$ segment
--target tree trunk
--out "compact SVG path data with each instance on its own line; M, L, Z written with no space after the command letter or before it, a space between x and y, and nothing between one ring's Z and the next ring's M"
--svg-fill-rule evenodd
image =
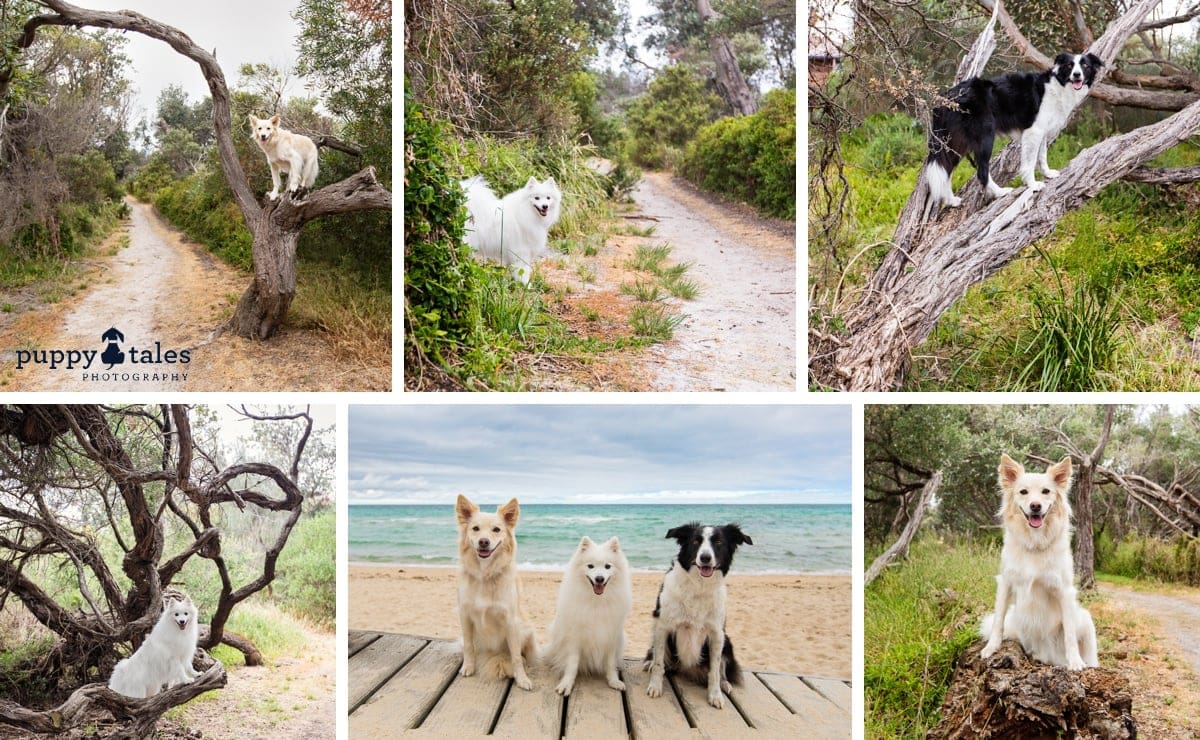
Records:
M1092 493L1097 465L1101 462L1104 451L1109 439L1114 415L1114 406L1110 404L1106 406L1105 417L1097 443L1092 452L1080 461L1080 472L1073 497L1075 550L1074 561L1079 588L1086 590L1095 589L1094 560L1094 523L1092 501Z
M1015 194L988 202L974 177L962 190L963 206L945 210L937 221L923 217L929 190L919 184L901 215L892 246L857 302L843 314L846 330L837 334L810 333L810 379L818 385L845 391L883 391L896 389L906 374L913 349L928 337L942 315L974 284L981 282L1011 262L1024 247L1049 234L1067 211L1078 207L1110 183L1116 181L1189 136L1200 126L1200 103L1193 104L1165 120L1101 142L1077 155L1055 180L1046 181L1044 190L1035 193L1026 188ZM1110 66L1122 45L1158 1L1142 0L1113 23L1091 49ZM1019 156L1016 147L1008 146L992 164L997 183L1016 175Z
M369 167L350 177L303 196L298 202L286 194L279 200L261 208L251 191L235 151L232 136L230 97L223 73L214 56L198 46L182 31L132 11L105 12L77 7L61 0L38 0L56 14L36 16L26 24L20 43L21 48L28 48L38 27L46 25L99 27L133 31L165 42L180 54L196 62L208 84L212 100L215 139L225 179L247 226L253 235L254 279L240 300L234 316L227 327L240 336L252 339L265 339L276 333L282 324L295 292L295 247L300 229L308 220L329 214L372 209L391 210L391 194L376 181L374 169Z
M866 572L864 579L864 585L869 585L883 570L897 558L906 558L909 547L918 530L929 502L936 493L942 480L942 471L937 469L923 487L921 495L903 531L897 541L883 553L875 559Z
M710 23L715 15L709 0L695 0L696 10L706 30L709 46L715 64L717 85L721 96L738 115L751 115L757 110L757 98L750 88L740 68L731 43L726 36L713 32Z

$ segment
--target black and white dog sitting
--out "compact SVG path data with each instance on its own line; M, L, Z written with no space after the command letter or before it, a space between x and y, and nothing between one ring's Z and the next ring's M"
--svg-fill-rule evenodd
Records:
M1029 190L1038 191L1045 186L1035 179L1035 164L1047 178L1055 178L1058 172L1049 168L1047 161L1048 137L1062 127L1071 113L1089 93L1103 61L1095 55L1061 53L1055 58L1053 66L1045 72L1011 73L992 79L974 77L957 84L944 94L956 107L941 106L933 110L926 170L932 201L957 208L962 201L953 195L950 175L965 156L976 166L978 179L990 196L997 198L1011 192L1012 188L1001 187L991 178L989 167L995 136L1004 134L1020 142L1020 176Z
M651 671L646 693L651 697L661 696L664 672L685 674L702 685L707 680L708 703L719 709L724 708L722 690L728 692L731 684L741 684L741 671L734 657L732 646L725 634L726 602L725 578L737 547L742 544L753 545L751 538L743 533L738 525L706 526L694 522L668 530L666 537L676 539L680 549L660 588L653 616L652 643L645 660L645 669Z

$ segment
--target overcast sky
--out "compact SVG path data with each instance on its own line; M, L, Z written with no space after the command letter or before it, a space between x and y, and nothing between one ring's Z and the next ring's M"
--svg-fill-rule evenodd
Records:
M297 60L293 42L299 31L291 15L297 5L297 0L77 0L76 5L98 10L132 10L177 28L187 34L198 45L211 52L215 47L217 60L225 74L227 84L232 87L238 83L238 67L243 63L266 62L277 66L291 68ZM131 60L129 75L136 89L137 118L145 118L154 111L159 93L170 84L181 84L192 102L208 95L208 88L197 64L176 52L163 42L132 32L124 34L128 40L125 49ZM307 94L301 84L290 91L294 95Z
M850 414L848 406L473 405L351 406L349 412L349 502L443 504L461 491L478 502L497 503L516 496L526 503L850 503Z

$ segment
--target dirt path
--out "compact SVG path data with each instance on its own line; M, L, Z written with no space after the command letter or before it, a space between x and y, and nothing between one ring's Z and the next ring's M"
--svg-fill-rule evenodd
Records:
M654 372L651 391L787 391L796 389L796 266L794 233L782 232L777 224L766 222L746 210L729 208L704 196L665 173L646 173L633 195L641 214L657 218L654 238L671 246L671 261L692 263L687 276L699 285L699 295L681 306L686 316L671 341L650 349L645 367Z
M250 277L224 263L165 223L150 206L128 198L132 217L125 228L129 244L107 259L101 258L86 280L86 287L67 300L47 306L33 306L0 335L0 372L6 390L70 391L385 390L390 386L390 367L347 367L336 355L331 340L298 315L295 307L283 332L264 343L224 335L210 342L211 334L230 316ZM51 370L49 354L22 361L21 351L93 353L88 367L85 355L69 369L64 361ZM115 347L125 354L119 364L104 361L113 339L101 339L111 327L121 332Z
M303 740L334 737L336 684L335 635L305 629L306 643L303 651L294 656L279 659L263 666L229 666L227 687L212 693L212 700L190 702L182 713L181 723L200 732L204 738L235 740L242 738L273 738Z
M1188 663L1193 671L1200 677L1200 594L1191 598L1133 590L1105 583L1101 585L1101 591L1117 605L1126 609L1133 608L1152 616L1160 622L1165 639L1176 647L1179 653Z

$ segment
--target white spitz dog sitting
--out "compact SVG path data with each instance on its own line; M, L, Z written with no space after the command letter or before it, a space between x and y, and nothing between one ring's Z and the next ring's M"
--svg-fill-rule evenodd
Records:
M164 596L164 608L155 626L134 654L118 662L110 678L109 688L118 693L133 698L148 698L158 693L164 684L171 687L192 681L200 674L191 667L198 640L197 611L190 598L178 592Z
M584 536L565 571L558 595L555 619L550 628L550 643L545 654L545 661L562 677L556 688L557 694L569 696L578 673L604 675L610 688L623 691L626 685L620 680L618 671L625 647L624 627L632 606L633 597L629 566L615 536L601 546Z
M467 196L468 218L463 239L480 256L508 267L514 278L528 286L534 262L548 254L547 245L548 232L559 220L562 194L553 177L540 182L531 176L524 187L499 199L480 175L460 182Z
M319 164L317 146L309 137L280 128L280 117L275 115L268 119L260 119L250 114L249 119L254 139L267 158L273 183L273 189L267 195L271 201L279 198L282 172L288 172L287 190L294 195L301 186L307 189L312 188L318 176Z

